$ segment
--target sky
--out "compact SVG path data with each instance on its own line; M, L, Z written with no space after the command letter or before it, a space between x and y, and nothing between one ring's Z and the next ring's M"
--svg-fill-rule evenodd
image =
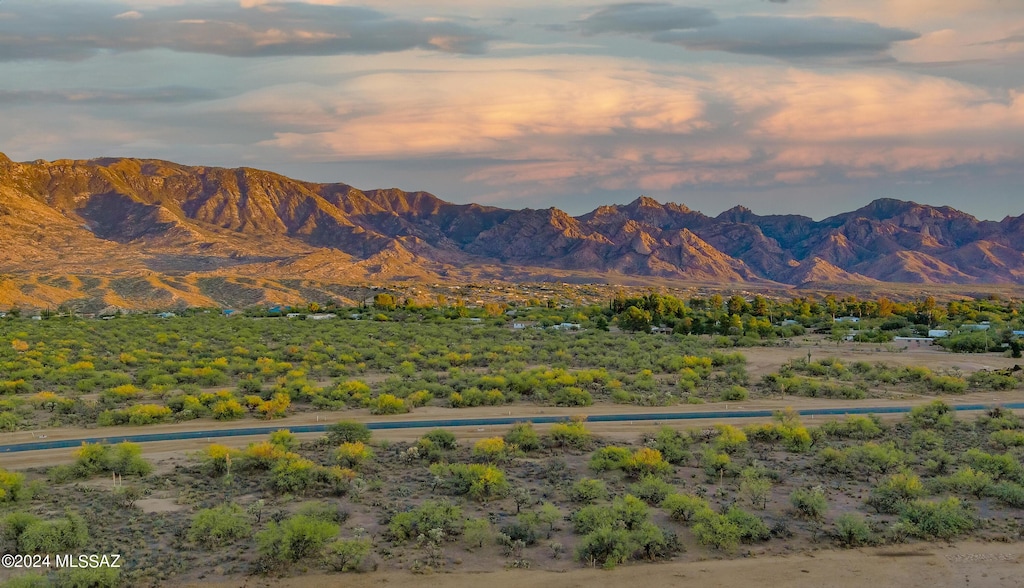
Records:
M714 214L740 204L762 214L798 213L822 219L886 196L959 209L993 221L1024 213L1024 0L693 0L686 2L607 3L571 0L399 0L352 2L341 0L0 0L0 151L19 161L116 156L166 159L186 164L265 168L304 180L429 191L446 200L515 208L556 206L574 215L644 195Z

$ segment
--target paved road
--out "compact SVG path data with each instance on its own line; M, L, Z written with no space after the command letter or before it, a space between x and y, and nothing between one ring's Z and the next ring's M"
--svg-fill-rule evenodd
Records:
M78 447L83 443L118 443L124 441L139 443L210 438L267 435L273 431L287 429L295 433L309 433L326 432L327 424L315 425L278 426L182 431L148 434L122 435L112 434L107 436L22 443L0 446L0 453L7 453ZM541 425L569 420L563 416L533 416L529 417L507 417L368 422L367 427L372 430L509 425L527 420ZM611 422L767 418L773 415L773 410L723 410L706 412L647 413L601 415L588 416L587 422ZM806 409L796 411L802 416L870 414L897 414L910 412L911 406L855 407ZM965 404L951 406L958 411L977 411L989 408L989 404ZM1011 403L1000 405L1010 409L1024 409L1024 403Z

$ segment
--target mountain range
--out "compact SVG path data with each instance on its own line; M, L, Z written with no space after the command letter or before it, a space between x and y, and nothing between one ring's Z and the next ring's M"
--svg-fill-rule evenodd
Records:
M860 209L817 221L800 215L758 215L741 206L711 217L680 204L664 204L643 196L626 205L603 206L575 218L557 208L513 210L472 204L452 204L425 192L405 192L397 189L361 190L342 183L310 183L255 169L188 166L157 160L123 158L15 162L0 153L0 271L22 273L162 276L205 275L295 278L336 282L473 278L522 279L571 275L609 282L622 277L741 283L892 282L960 284L1024 283L1024 215L987 222L955 209L881 198Z

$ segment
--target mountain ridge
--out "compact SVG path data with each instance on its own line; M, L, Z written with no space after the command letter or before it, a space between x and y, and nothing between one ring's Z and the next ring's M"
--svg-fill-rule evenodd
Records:
M60 271L163 273L228 272L295 278L331 278L340 282L360 280L429 280L468 274L496 279L563 271L596 276L628 276L735 283L876 282L890 281L943 284L1024 283L1024 215L989 222L947 206L938 207L882 197L861 208L817 221L801 215L759 215L741 205L712 217L681 204L659 202L644 195L624 205L605 205L575 217L556 208L519 210L448 202L428 192L394 189L361 190L347 184L306 182L254 168L191 166L151 159L115 158L14 162L0 152L0 269L7 272Z

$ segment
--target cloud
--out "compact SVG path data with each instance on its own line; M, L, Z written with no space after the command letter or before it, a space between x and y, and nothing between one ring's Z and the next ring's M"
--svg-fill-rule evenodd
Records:
M679 6L666 3L626 3L613 5L595 12L580 21L581 30L586 34L593 34L613 32L618 33L651 33L674 30L684 30L712 26L718 22L717 17L708 9Z
M202 88L175 86L150 88L138 88L123 90L98 89L50 90L41 91L25 90L0 90L0 104L37 104L44 103L94 105L127 105L153 103L184 103L211 100L218 96L215 92Z
M841 18L817 17L798 18L794 17L744 16L724 20L712 27L681 31L664 31L653 36L654 41L678 45L691 50L707 51L711 50L750 55L756 55L786 59L802 59L864 55L870 56L884 53L896 42L916 39L920 36L913 31L883 27L875 23Z
M0 60L33 59L82 60L103 51L133 51L162 48L180 52L201 53L235 57L290 56L319 56L343 54L364 54L402 51L416 48L451 53L482 53L491 37L488 33L448 20L399 18L372 9L332 5L327 2L315 4L265 1L245 6L201 3L155 7L144 12L128 9L124 4L64 2L24 3L12 19L0 20Z

